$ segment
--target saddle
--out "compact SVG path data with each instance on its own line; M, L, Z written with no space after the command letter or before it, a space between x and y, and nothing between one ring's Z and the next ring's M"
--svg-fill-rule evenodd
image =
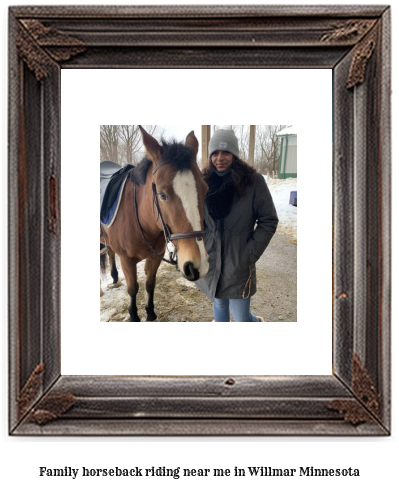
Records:
M104 161L100 163L100 221L109 227L112 223L117 213L125 182L126 182L128 172L135 167L130 164L123 166L111 161Z

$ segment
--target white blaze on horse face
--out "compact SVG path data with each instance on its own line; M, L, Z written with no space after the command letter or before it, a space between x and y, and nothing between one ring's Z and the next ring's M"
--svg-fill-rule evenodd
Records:
M195 179L191 170L185 169L177 173L173 181L173 186L175 194L179 197L182 203L187 219L190 223L194 231L199 231L203 229L199 210L198 193ZM205 249L204 240L197 242L201 258L201 264L199 269L200 277L203 277L208 271L209 267L208 256Z

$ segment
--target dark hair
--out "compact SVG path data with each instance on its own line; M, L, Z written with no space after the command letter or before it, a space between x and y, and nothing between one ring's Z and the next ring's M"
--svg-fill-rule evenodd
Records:
M251 166L237 157L233 156L233 161L231 169L232 169L231 174L237 194L240 196L244 195L245 190L248 186L253 184L255 174L257 171ZM205 181L207 182L212 179L212 177L215 171L215 168L210 157L207 167L203 171L203 176Z

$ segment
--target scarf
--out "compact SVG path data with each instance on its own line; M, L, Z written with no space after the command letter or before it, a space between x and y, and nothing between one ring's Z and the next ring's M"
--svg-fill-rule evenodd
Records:
M221 176L217 175L215 171L207 182L209 189L206 198L206 202L209 213L214 220L224 219L230 212L235 194L235 188L231 173Z

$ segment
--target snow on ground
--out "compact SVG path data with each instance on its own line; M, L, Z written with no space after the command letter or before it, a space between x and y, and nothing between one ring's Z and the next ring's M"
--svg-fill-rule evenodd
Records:
M297 191L297 178L277 179L265 178L275 205L279 219L279 224L276 232L286 234L297 240L297 207L289 204L290 196L291 191Z

